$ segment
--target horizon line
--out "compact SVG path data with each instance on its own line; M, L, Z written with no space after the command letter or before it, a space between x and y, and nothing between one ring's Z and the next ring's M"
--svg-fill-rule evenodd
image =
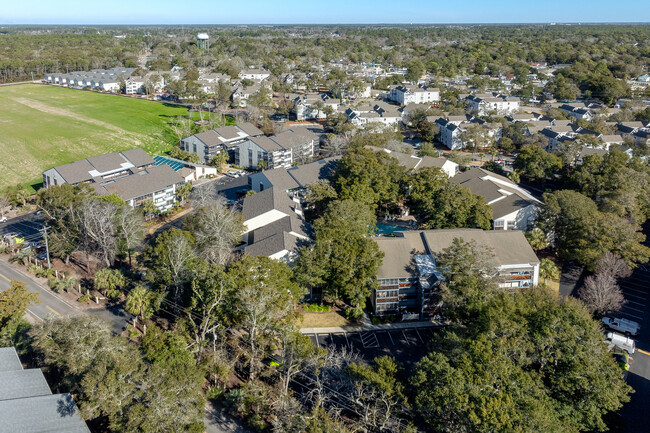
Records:
M431 22L426 23L386 22L379 22L373 23L369 22L349 23L256 23L224 23L220 24L214 23L70 23L66 24L62 23L0 23L0 26L18 27L21 26L38 26L42 27L49 26L63 27L84 26L165 26L169 27L180 26L369 26L373 25L378 26L437 26L470 25L476 26L483 25L574 25L650 25L649 21L587 21L581 22L559 21L542 21L538 22L441 22L437 23Z

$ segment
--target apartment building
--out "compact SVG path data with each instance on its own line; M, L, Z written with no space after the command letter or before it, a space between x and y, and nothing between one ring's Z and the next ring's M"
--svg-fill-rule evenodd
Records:
M494 278L499 287L507 291L521 290L535 286L539 281L539 260L521 231L485 231L478 229L446 229L444 230L432 230L397 232L395 237L379 237L375 239L384 257L378 273L378 284L371 296L371 302L374 313L379 316L395 316L403 320L424 319L436 316L441 305L439 297L439 284L445 279L436 264L444 250L452 245L454 239L459 238L467 242L474 241L479 245L491 250L494 255L496 274L487 277Z

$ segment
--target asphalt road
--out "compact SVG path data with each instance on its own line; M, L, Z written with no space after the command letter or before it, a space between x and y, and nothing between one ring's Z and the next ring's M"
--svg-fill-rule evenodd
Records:
M59 298L48 289L42 287L25 275L20 272L15 270L5 263L0 260L0 292L10 288L10 280L16 280L27 283L28 290L33 293L37 293L40 301L40 303L32 305L27 311L32 316L39 322L49 316L62 317L70 317L82 314L81 310Z

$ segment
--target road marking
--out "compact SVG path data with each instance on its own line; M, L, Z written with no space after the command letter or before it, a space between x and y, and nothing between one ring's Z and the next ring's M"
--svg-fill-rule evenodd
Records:
M642 306L645 306L645 304L630 300L626 300L627 303L630 303Z
M0 273L0 277L1 277L8 281L12 281L4 275Z
M29 309L27 309L27 312L33 316L40 321L42 321L44 320L32 311Z
M623 308L623 309L627 309L635 311L642 313L646 312L645 311L637 308L632 307L628 305L624 305Z
M645 351L640 349L637 349L637 351L643 354L650 356L650 352Z
M638 316L630 313L625 312L621 312L621 314L625 315L638 319L643 320L643 317Z
M50 307L51 306L46 305L45 307L52 312L58 316L61 316L61 314L57 312L57 311Z
M646 297L638 295L634 295L630 293L625 293L625 296L628 297L628 296L631 297L639 298L643 300L646 300Z

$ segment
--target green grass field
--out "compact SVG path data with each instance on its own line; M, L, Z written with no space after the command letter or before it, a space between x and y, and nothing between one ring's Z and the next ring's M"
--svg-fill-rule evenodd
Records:
M161 154L169 150L177 139L170 131L168 123L174 117L187 114L188 110L182 107L168 106L160 103L44 85L19 85L0 87L0 191L8 186L20 183L33 188L41 184L41 172L52 167L95 155L141 147L152 155Z

